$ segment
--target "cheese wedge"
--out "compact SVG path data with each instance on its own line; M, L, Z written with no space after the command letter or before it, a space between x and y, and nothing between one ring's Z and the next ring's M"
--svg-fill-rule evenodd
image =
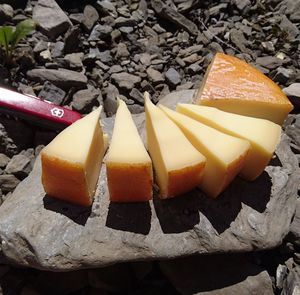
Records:
M209 67L204 78L202 85L195 96L195 103L202 105L215 107L228 112L254 117L266 119L270 120L277 124L282 125L289 112L294 108L284 93L273 81L256 69L240 59L221 53L217 53Z
M77 121L65 129L52 140L43 150L41 154L42 168L42 183L47 194L53 197L67 201L76 204L86 206L90 206L92 203L101 167L102 159L106 149L107 136L103 136L102 128L99 122L101 107L83 118Z
M193 147L193 146L187 139L179 128L157 107L150 101L149 94L145 92L145 103L146 125L148 150L152 159L156 174L156 178L160 191L160 198L170 198L184 193L191 190L200 184L203 174L205 163L205 157Z
M234 114L222 111L212 107L192 105L193 104L178 104L176 110L181 113L186 115L202 123L227 134L241 138L250 141L251 147L245 161L245 164L240 173L241 176L247 180L253 180L259 176L262 173L272 157L278 142L279 142L281 133L281 127L273 122L266 120Z
M119 104L116 115L113 133L110 146L106 160L108 186L110 195L110 200L114 202L130 202L147 201L152 199L152 186L153 182L152 163L150 158L142 141L128 109L124 101L118 100Z
M248 141L231 136L214 129L184 115L160 105L160 107L165 113L171 119L178 125L195 148L206 157L207 161L202 182L199 187L209 196L213 198L217 197L230 183L240 171L243 168L250 145Z

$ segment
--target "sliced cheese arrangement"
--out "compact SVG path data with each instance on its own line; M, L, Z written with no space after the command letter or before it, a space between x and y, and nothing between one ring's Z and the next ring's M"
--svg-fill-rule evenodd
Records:
M214 198L218 196L230 183L240 171L243 168L246 157L250 147L249 142L226 134L196 121L184 115L169 109L163 106L159 106L181 129L185 135L197 150L201 152L206 157L207 161L202 182L201 182L200 187L207 195Z
M184 193L198 186L201 182L206 161L204 156L200 152L195 149L175 123L166 116L163 111L158 108L150 101L149 94L145 93L145 110L146 120L147 142L149 152L152 159L156 175L156 180L159 186L161 198L170 198Z
M59 134L41 151L42 173L42 182L46 193L51 196L57 198L80 205L86 206L90 206L92 203L101 167L102 159L107 146L107 137L103 135L102 127L99 122L102 107L101 107L71 125L65 129Z
M212 107L200 106L189 104L178 104L176 110L181 113L186 115L200 122L227 134L250 141L251 146L244 165L240 173L241 176L247 180L253 180L261 174L271 159L281 135L281 127L273 122L266 120L234 114L222 111Z
M221 53L217 53L211 63L209 68L206 73L202 86L196 94L195 99L196 104L214 107L229 112L254 117L266 119L278 124L282 125L289 112L294 108L286 96L276 83L247 63L235 57Z
M109 188L110 200L114 202L128 202L147 201L152 199L152 187L153 183L152 168L152 163L150 158L139 135L138 131L134 123L130 113L124 101L118 100L119 105L117 110L112 137L106 161L108 188Z
M145 92L145 110L147 145L148 153L141 139L132 117L125 103L119 100L111 142L106 161L107 182L110 200L114 202L144 202L152 199L153 178L159 187L159 198L166 199L181 195L197 187L201 189L210 197L215 198L221 194L238 174L249 182L255 179L262 173L272 157L281 134L281 125L292 108L291 103L276 84L253 67L234 57L218 53L210 65L201 88L196 94L196 104L178 104L175 111L161 105L157 107L151 102L149 94ZM60 133L41 153L42 167L42 182L46 193L51 196L83 206L90 206L93 200L104 154L108 144L108 136L104 134L99 120L101 111L101 107L85 117L77 121Z

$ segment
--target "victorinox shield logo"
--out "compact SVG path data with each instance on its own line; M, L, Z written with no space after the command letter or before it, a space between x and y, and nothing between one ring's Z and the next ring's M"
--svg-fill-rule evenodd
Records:
M60 109L56 107L55 107L51 109L51 112L52 116L62 118L64 114L64 110Z

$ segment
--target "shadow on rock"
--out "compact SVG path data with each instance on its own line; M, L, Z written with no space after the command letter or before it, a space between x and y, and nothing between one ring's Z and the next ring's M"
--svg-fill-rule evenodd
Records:
M149 233L151 226L151 208L149 202L133 203L118 203L110 202L106 223L106 226L110 228L119 230L141 234L146 235Z
M193 229L194 226L200 222L201 216L205 216L209 221L214 229L220 234L224 232L236 218L242 208L242 202L255 210L261 213L265 210L267 204L270 199L271 189L272 185L271 180L267 172L265 172L258 178L252 182L245 181L237 177L229 187L216 199L208 198L204 193L199 190L195 190L185 195L173 199L165 200L154 198L154 205L163 233L181 233Z
M193 294L204 293L212 291L213 294L241 294L255 294L257 290L261 290L263 294L273 294L272 289L272 283L266 271L251 262L247 255L243 254L228 254L224 255L194 256L178 259L171 261L164 261L160 262L160 266L164 274L169 278L172 283L181 294Z
M70 219L74 222L80 225L85 225L91 213L91 207L85 207L68 203L61 200L55 199L48 195L45 195L43 199L44 208L64 215Z
M162 230L166 234L175 233L179 233L187 231L193 228L200 221L199 212L199 208L200 204L199 199L197 194L194 191L187 194L182 195L175 198L167 199L164 200L160 199L156 196L154 197L153 201L157 216L159 220Z

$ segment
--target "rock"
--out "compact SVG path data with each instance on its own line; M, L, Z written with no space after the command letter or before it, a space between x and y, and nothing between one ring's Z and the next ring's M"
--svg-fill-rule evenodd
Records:
M265 41L267 42L263 42L261 43L263 48L264 48L266 52L270 53L274 53L275 52L275 48L273 42L269 41Z
M283 166L268 166L263 174L252 183L236 178L230 187L216 200L209 199L199 190L192 191L184 197L167 200L160 200L155 193L154 200L148 203L130 204L117 204L109 203L105 166L103 166L92 208L77 207L46 196L41 183L41 164L38 158L32 172L3 204L0 208L0 226L1 252L0 260L41 269L57 271L104 266L126 261L169 259L198 253L207 254L232 252L246 252L273 248L281 244L283 238L287 235L292 217L295 211L297 193L300 174L296 157L289 148L290 140L284 133L275 153ZM170 94L168 98L160 101L174 108L179 101L191 103L194 91L188 90L180 93ZM145 139L144 114L133 116L143 139ZM112 133L114 120L106 117L103 122L105 132ZM298 128L295 132L300 132Z
M297 111L300 107L300 83L294 83L283 89L283 92L287 95L294 106L294 107Z
M106 51L99 52L98 57L99 58L101 62L105 63L109 63L111 62L113 58L112 58L110 50L104 50Z
M293 72L293 70L292 69L288 69L281 67L280 67L275 70L275 74L273 78L274 81L279 83L282 84L286 84L292 76Z
M114 65L109 68L109 73L111 74L115 73L119 73L123 71L124 69L119 65Z
M63 89L70 89L71 87L78 88L82 88L86 87L87 82L87 78L84 74L77 72L69 70L63 69L56 70L52 69L34 69L27 72L27 77L32 80L39 82L43 82L48 81L59 87Z
M151 3L152 7L158 15L172 22L180 27L184 29L191 34L197 36L199 32L197 27L195 23L194 23L188 19L183 15L174 9L169 6L166 5L163 1L159 0L151 0Z
M141 82L141 78L137 76L131 74L125 73L127 72L124 72L120 73L115 73L111 75L111 79L121 88L124 88L130 90L135 86Z
M9 157L2 153L0 153L0 168L5 168L8 163L9 163L10 159Z
M274 69L282 65L283 61L280 59L276 57L272 56L265 56L261 57L258 57L256 60L256 64L257 64L268 69Z
M91 86L88 86L88 89L81 90L75 93L73 96L72 104L71 104L73 109L81 113L88 113L92 111L93 106L94 106L98 103L97 99L100 94L98 90Z
M65 61L67 62L69 68L72 69L82 69L83 65L82 62L84 55L84 53L80 52L78 53L73 53L65 55L64 60Z
M51 51L51 54L52 58L57 58L62 56L64 52L65 48L65 43L61 41L59 41L55 43Z
M97 1L96 6L97 4L97 8L102 14L106 15L110 15L114 17L118 16L117 15L116 7L112 4L110 0L100 0L102 1Z
M104 94L106 98L105 97L104 104L104 109L107 115L107 116L111 116L115 114L117 110L118 105L117 102L117 97L119 96L119 92L117 88L112 84L109 83L107 87L104 90Z
M276 286L280 291L283 287L283 284L285 279L286 279L288 271L286 266L284 265L279 264L276 271Z
M69 18L73 24L79 25L79 24L83 23L84 19L84 17L83 13L73 13L69 15Z
M82 20L83 25L87 31L90 31L98 20L99 20L99 15L96 9L91 5L86 5L84 9L83 16L83 22Z
M235 0L233 1L236 6L241 13L245 13L250 9L251 5L251 1L249 0Z
M130 91L130 95L129 93L130 97L131 97L137 102L142 105L144 105L144 97L142 93L136 88L134 88Z
M21 121L14 120L3 118L5 117L0 117L0 153L4 153L10 157L18 153L22 150L27 148L32 145L33 136L33 132L32 127Z
M58 105L62 105L63 102L66 95L66 92L63 90L57 87L53 84L47 81L44 84L42 89L39 94L39 98L43 99L44 100L50 101Z
M292 222L290 227L290 231L287 237L286 236L286 240L291 242L297 247L300 249L300 200L298 197L296 204L296 208L295 215Z
M160 267L164 273L168 278L180 294L215 295L230 295L234 294L245 295L258 294L273 295L272 283L267 271L248 261L249 259L245 254L226 254L225 255L195 256L187 258L183 258L171 261L164 261L160 262ZM201 279L198 278L201 273Z
M292 84L287 87L283 89L283 91L286 95L290 97L294 97L300 99L300 83L294 83Z
M49 37L54 39L63 33L67 31L70 26L72 25L71 22L67 16L59 6L54 0L39 0L33 10L33 20L37 22L39 27L43 33Z
M125 43L119 43L117 47L117 51L116 56L117 58L128 57L130 56L130 54Z
M294 41L300 33L300 31L295 24L294 24L284 15L283 15L281 23L279 25L280 29L286 34L289 41Z
M31 164L31 159L28 157L24 155L20 154L13 156L10 161L7 165L5 171L7 174L11 174L15 175L18 179L23 179L28 176L28 175L32 169Z
M196 63L189 65L189 67L187 68L187 72L191 75L194 75L201 72L201 68L199 64L197 63Z
M35 64L35 61L33 51L31 47L29 46L23 46L25 47L20 47L15 49L14 52L15 56L15 60L20 67L21 70L27 70L33 68Z
M14 12L13 8L8 4L0 4L0 23L1 25L6 22L8 21L8 22L12 20Z
M165 81L165 79L162 74L158 71L151 67L149 67L146 72L147 72L148 77L151 82L159 84L160 83Z
M3 174L5 175L0 175L0 186L3 193L8 193L14 190L16 187L20 182L21 181L14 176L15 175L11 175Z
M47 49L45 50L41 52L40 52L39 56L39 60L44 64L48 62L51 62L52 61L52 57L51 52L49 49Z
M282 292L281 291L281 295L294 295L299 294L300 290L300 266L293 268L289 273L286 280L285 280Z
M250 50L246 47L248 43L244 36L244 35L241 31L234 28L230 32L230 39L233 44L243 53L250 53Z
M166 79L170 86L175 87L179 84L181 83L181 78L179 73L173 68L169 68L165 74Z
M144 53L140 55L140 61L143 65L148 66L151 64L151 55L147 53Z
M64 48L64 53L70 53L75 52L78 47L78 45L80 41L80 35L81 31L78 25L73 27L68 28L70 29L66 32L64 39L65 44L64 45L63 50Z
M111 26L107 25L101 25L99 24L94 27L88 39L88 41L98 41L102 39L108 38L113 30Z

